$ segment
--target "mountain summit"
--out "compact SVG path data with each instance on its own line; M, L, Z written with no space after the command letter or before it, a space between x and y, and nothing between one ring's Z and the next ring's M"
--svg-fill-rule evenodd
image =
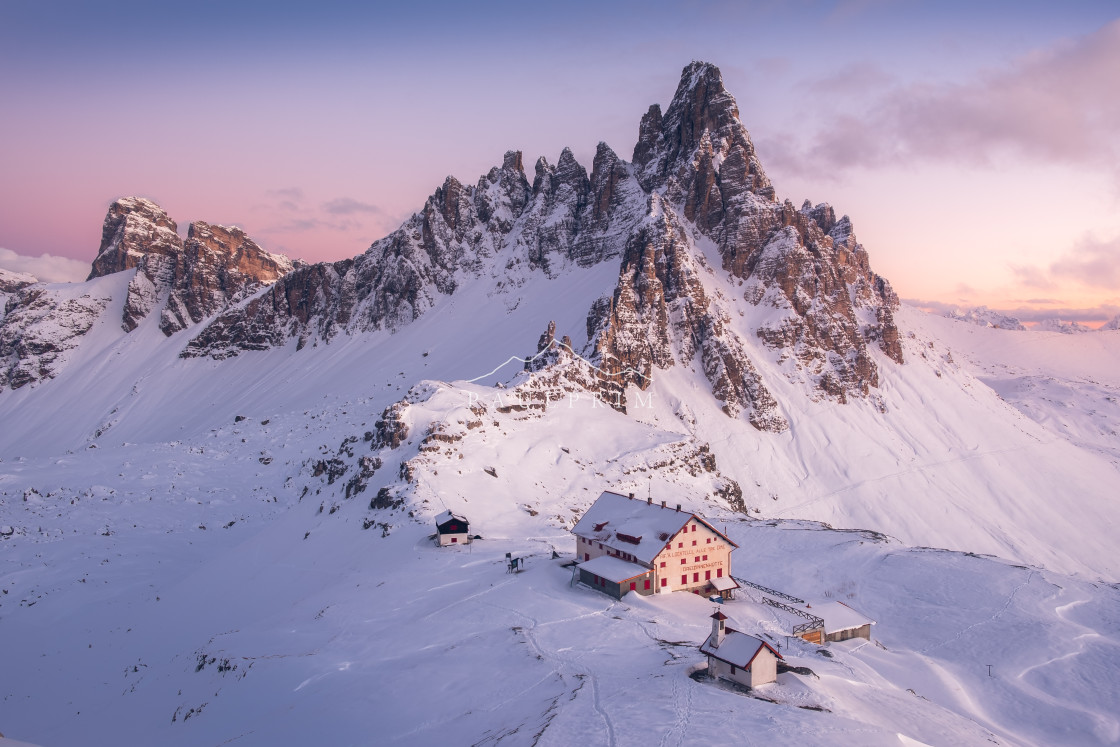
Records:
M878 382L878 366L867 345L874 341L890 360L903 361L893 314L898 302L888 283L873 272L847 218L838 219L829 205L779 203L717 67L697 61L686 67L665 115L656 104L642 117L632 163L625 162L604 142L598 148L589 175L566 148L554 166L539 158L531 186L519 152L511 151L472 187L450 177L405 224L357 258L301 268L249 302L221 314L188 345L182 355L220 357L282 345L295 336L299 347L337 335L402 329L472 278L487 277L496 290L519 284L528 273L558 276L567 269L619 262L615 287L587 309L587 332L580 351L598 367L602 392L623 410L628 384L645 390L656 369L698 363L729 416L743 415L759 429L781 431L787 423L752 359L753 339L760 339L789 364L787 374L806 381L812 393L845 402L850 396L866 397ZM754 327L740 322L743 306L765 310ZM713 245L716 267L711 266L704 247Z

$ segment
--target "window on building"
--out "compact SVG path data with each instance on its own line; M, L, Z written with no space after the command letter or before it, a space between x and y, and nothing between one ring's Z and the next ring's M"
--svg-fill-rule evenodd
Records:
M630 587L630 591L636 591L636 582L630 582L629 589Z
M584 553L584 557L585 563L587 560L588 562L590 558L589 553Z
M694 571L693 576L693 582L695 583L699 581L699 573Z
M686 564L686 558L681 558L681 565Z
M708 559L708 555L706 555L706 554L702 556L702 559L705 561L709 560Z
M707 538L706 539L706 544L710 544L711 542L711 538L709 537Z
M666 566L666 561L661 561L659 567L661 568L665 568Z
M644 590L650 590L651 586L651 582L650 579L645 579L644 584Z
M717 568L717 578L721 578L723 574L722 573L723 569L721 568Z
M697 563L701 561L701 556L695 556L694 562L698 562Z
M667 586L667 579L665 578L661 578L660 583L661 587L663 587L663 588Z
M692 540L692 546L696 546L697 544L697 540Z
M709 570L705 572L705 580L710 580L711 578L711 571Z
M452 537L451 540L452 543L457 543L457 537Z
M697 529L697 525L692 525L691 530L693 532L695 532Z
M682 585L686 585L688 583L687 578L687 574L682 574L681 579L681 583Z
M736 675L736 666L734 665L730 665L730 674L734 675L735 673Z
M683 546L683 542L678 542L678 548L682 548Z

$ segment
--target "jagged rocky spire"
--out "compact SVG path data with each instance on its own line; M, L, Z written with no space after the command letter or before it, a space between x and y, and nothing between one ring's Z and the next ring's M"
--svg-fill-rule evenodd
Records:
M816 394L843 401L868 394L878 381L878 364L869 345L875 343L889 357L901 362L901 348L892 313L898 302L887 281L874 274L846 216L838 219L830 206L779 202L718 69L709 63L695 62L686 67L667 110L652 105L641 120L632 163L625 162L604 142L597 147L590 175L565 148L555 166L540 158L529 183L520 151L511 151L472 187L450 176L415 216L356 259L304 268L282 279L266 293L219 316L189 344L183 354L220 357L282 343L291 336L328 339L339 333L400 327L429 310L438 294L453 294L464 277L490 274L500 287L518 264L554 277L569 267L619 261L618 285L589 309L586 353L617 380L646 388L658 368L698 363L728 415L745 417L762 430L781 430L786 424L751 355L775 355L777 365L794 368L783 375L804 378ZM697 242L711 240L718 249L720 270L735 280L737 299L708 290ZM762 327L742 329L738 304L773 306Z

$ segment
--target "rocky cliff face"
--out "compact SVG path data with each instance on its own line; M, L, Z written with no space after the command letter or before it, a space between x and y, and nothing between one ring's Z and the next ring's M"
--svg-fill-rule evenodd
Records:
M161 303L160 328L167 336L201 321L293 270L296 265L286 257L265 252L240 229L195 222L191 224L185 241L178 236L176 223L156 204L143 198L129 197L113 202L105 219L99 253L93 264L89 279L115 273L135 267L137 271L129 285L121 323L125 331L131 331Z
M725 412L734 417L745 410L750 423L761 429L779 431L787 425L751 361L741 339L731 328L729 312L706 292L691 241L682 222L658 194L649 195L648 217L632 234L622 258L619 281L604 317L597 323L592 344L594 353L606 375L602 377L608 401L625 406L625 383L647 389L657 369L665 369L679 363L688 365L699 355L699 365L711 385L713 395L723 402Z
M128 333L160 307L159 327L167 336L211 317L303 264L264 251L239 229L196 222L191 224L185 241L178 235L176 223L157 204L143 198L127 197L112 203L104 221L100 248L87 281L135 268L124 299L121 327ZM112 301L105 293L81 292L81 284L72 289L50 289L33 284L34 278L6 273L0 277L0 292L5 303L0 319L0 386L18 387L53 376Z
M843 401L851 394L864 395L878 383L877 366L867 347L873 341L896 363L903 360L893 315L899 301L887 282L870 270L867 253L856 240L848 218L837 219L831 206L805 204L799 210L787 201L779 203L740 119L735 101L725 89L717 67L697 62L685 68L674 97L664 116L655 105L642 119L633 161L644 189L663 191L693 225L718 245L724 270L745 282L744 299L754 305L765 304L783 311L782 319L758 329L760 339L793 361L821 392Z

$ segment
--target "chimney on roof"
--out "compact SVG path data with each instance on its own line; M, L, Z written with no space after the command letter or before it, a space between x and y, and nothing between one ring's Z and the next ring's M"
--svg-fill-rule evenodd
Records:
M676 511L679 512L681 511L681 504L676 504Z
M662 509L666 508L666 502L667 501L663 500L661 502L661 507Z
M628 496L629 499L632 500L634 499L634 493L632 492L630 492Z

